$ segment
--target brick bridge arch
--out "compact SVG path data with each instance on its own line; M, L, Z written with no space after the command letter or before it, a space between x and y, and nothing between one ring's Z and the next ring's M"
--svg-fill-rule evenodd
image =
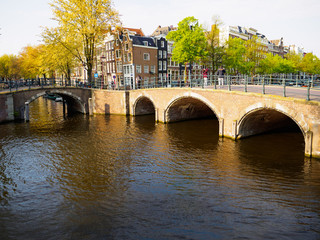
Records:
M164 113L164 122L166 123L192 119L202 118L215 116L219 121L219 116L217 108L209 101L200 95L196 94L191 94L188 96L176 96L171 99L168 104L165 108Z
M273 108L261 107L256 107L252 106L254 107L249 107L238 122L237 127L237 137L238 139L255 135L279 128L284 128L292 126L292 124L299 128L304 137L307 135L308 127L302 119L298 119L290 114L290 111L282 107L281 108L277 107Z
M44 96L47 93L51 93L56 94L62 97L66 101L67 107L68 112L80 112L84 114L89 113L90 109L89 102L92 94L90 90L86 89L68 88L43 88L39 89L24 90L12 93L14 109L15 114L15 118L28 120L29 114L29 104L40 97Z
M152 98L152 97L144 95L140 95L135 101L133 105L133 113L132 115L136 116L143 115L154 114L156 109L156 107Z

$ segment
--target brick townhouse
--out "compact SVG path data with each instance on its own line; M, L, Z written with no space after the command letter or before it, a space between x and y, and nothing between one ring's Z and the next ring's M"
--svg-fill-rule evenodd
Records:
M160 41L159 43L152 38L144 35L141 29L127 28L123 28L122 30L107 37L104 46L106 49L106 57L105 78L109 87L124 88L124 87L134 89L139 86L142 87L147 85L151 85L157 82L158 76L158 65L159 67L158 58L158 46L163 46Z

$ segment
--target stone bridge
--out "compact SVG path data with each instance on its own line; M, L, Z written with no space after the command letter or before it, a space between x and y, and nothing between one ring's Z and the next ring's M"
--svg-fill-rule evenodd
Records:
M234 139L239 139L282 128L293 127L299 128L303 135L305 140L305 155L320 158L320 102L314 101L270 95L265 95L254 93L233 92L222 90L187 88L160 88L156 89L146 89L116 92L99 90L93 92L94 113L103 114L123 114L137 116L137 115L154 114L156 121L164 123L207 117L216 117L219 122L219 135L222 137L228 137Z
M92 93L91 89L71 88L73 87L68 88L64 87L62 88L39 88L27 89L14 92L10 93L4 93L0 94L0 122L10 121L18 119L22 119L29 120L29 104L38 98L43 96L47 93L53 93L62 97L65 101L67 105L67 112L80 112L86 114L90 112L90 101Z
M305 155L320 158L320 101L308 101L301 99L254 93L248 93L233 91L195 88L160 88L120 91L74 88L62 88L41 88L0 94L0 122L8 121L16 119L23 119L28 120L28 107L31 102L49 92L62 96L66 102L68 112L75 111L87 114L117 114L138 116L139 115L154 114L157 122L166 123L208 117L216 117L219 122L219 136L228 137L235 140L282 128L293 127L299 128L305 139Z

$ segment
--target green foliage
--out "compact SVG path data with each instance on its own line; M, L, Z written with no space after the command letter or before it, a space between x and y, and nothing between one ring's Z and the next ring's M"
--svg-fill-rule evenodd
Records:
M281 57L278 55L274 55L270 53L269 52L263 60L261 60L260 69L260 73L268 74L279 73L292 73L296 72L296 70L294 62L291 60L285 59Z
M311 53L307 53L303 58L301 62L300 67L302 71L307 73L310 74L315 74L319 73L320 69L316 67L319 67L319 58L318 58L314 55Z
M17 79L20 77L19 72L19 68L18 57L14 55L9 55L5 54L0 57L0 78L4 79L8 79L12 80L13 79Z
M113 9L111 0L53 0L53 3L50 4L52 8L55 19L59 25L57 29L47 29L46 35L50 36L54 42L58 42L80 61L87 69L89 81L92 79L92 70L94 63L94 58L96 50L96 46L101 43L106 33L111 31L112 27L119 24L118 12Z
M247 68L246 63L244 59L244 56L246 52L246 48L244 44L244 40L243 40L239 38L230 38L226 43L227 46L225 50L225 54L223 60L225 66L229 73L233 73L238 72L243 74L247 73Z
M260 61L264 58L265 54L265 51L262 44L261 44L256 36L253 36L252 38L246 41L244 41L244 44L246 48L246 51L244 57L246 72L254 75L258 69L260 65Z
M42 36L45 43L45 48L46 50L43 57L47 60L45 64L49 71L64 74L69 81L71 77L71 70L75 67L76 63L76 58L69 49L76 49L76 47L71 45L74 42L68 42L68 37L57 34L56 29L47 29L43 32ZM56 40L60 37L59 41Z
M286 54L284 58L293 63L293 65L295 69L295 71L302 71L300 67L303 57L303 55L302 54L298 54L293 51L290 51L290 52Z
M221 46L219 37L220 31L220 26L223 24L218 16L212 18L214 22L211 27L210 32L209 30L206 34L206 40L207 38L206 44L207 58L203 58L203 64L209 66L211 65L211 69L215 72L216 72L219 66L220 65L221 65L224 53L224 48L225 47Z
M167 35L167 39L174 41L173 48L174 46L172 59L180 63L185 63L199 62L207 54L206 49L206 38L204 32L204 30L200 24L199 26L198 20L193 17L188 17L179 22L177 31L172 31Z
M43 50L44 45L39 45L37 46L28 46L24 48L20 54L19 58L19 62L21 70L21 73L22 77L27 78L35 78L40 75L46 74L46 70L44 66L45 59L42 58Z

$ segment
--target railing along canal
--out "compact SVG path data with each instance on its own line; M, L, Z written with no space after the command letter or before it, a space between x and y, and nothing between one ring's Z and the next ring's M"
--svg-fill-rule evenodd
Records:
M142 79L138 77L136 79L130 78L122 79L121 81L109 80L101 78L94 78L91 83L83 79L73 79L69 81L57 78L46 78L13 80L4 80L0 81L0 91L8 91L12 92L20 90L25 90L35 88L70 87L83 88L89 88L115 90L128 90L154 88L192 88L221 89L231 91L253 92L257 93L268 94L281 95L285 97L289 96L303 98L307 100L315 100L320 101L320 76L303 76L290 74L285 76L284 74L275 76L271 75L259 75L255 76L243 75L226 75L222 77L215 75L208 75L207 79L200 75L179 76L167 78L160 78L154 77Z

